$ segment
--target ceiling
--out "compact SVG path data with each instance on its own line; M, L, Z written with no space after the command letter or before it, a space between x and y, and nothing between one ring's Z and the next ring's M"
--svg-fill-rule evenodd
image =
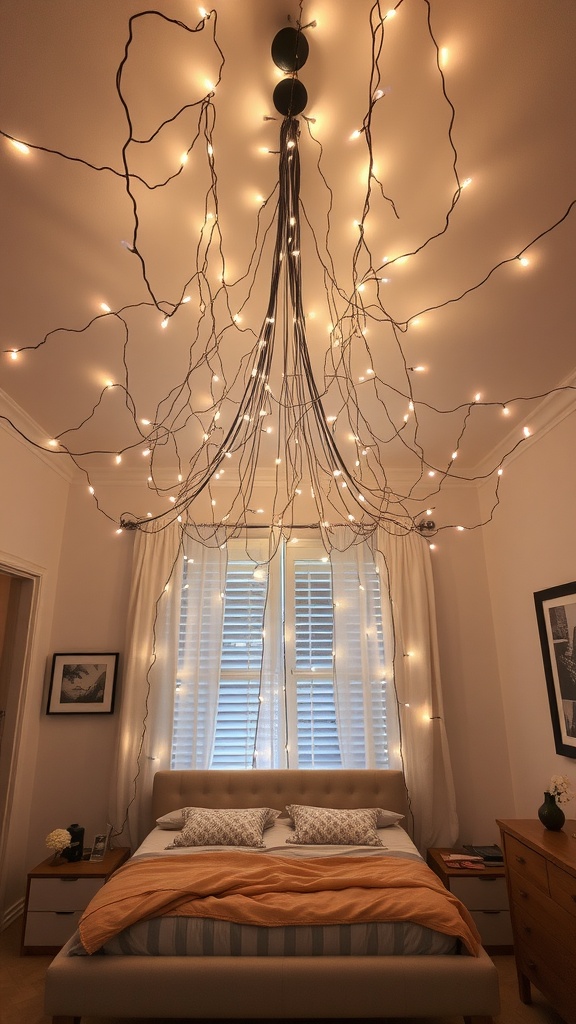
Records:
M153 437L157 473L187 472L220 410L223 423L235 415L267 309L276 212L280 115L271 96L282 74L271 59L271 44L279 29L303 23L310 55L298 74L309 95L300 122L302 292L311 365L340 451L353 467L359 444L376 453L371 473L383 488L386 473L472 477L495 471L542 414L542 396L574 380L576 165L575 84L576 4L569 0L401 0L392 18L384 5L358 0L216 0L205 22L189 0L162 0L153 14L129 19L151 8L134 0L3 0L0 13L0 186L3 197L0 232L1 388L9 402L9 418L34 443L59 457L67 449L89 476L109 470L140 477L149 431L142 420L165 424ZM260 450L259 472L273 474L279 441L273 429ZM570 391L545 400L546 416L573 402ZM370 155L375 177L366 207ZM9 138L29 144L27 155L13 147Z

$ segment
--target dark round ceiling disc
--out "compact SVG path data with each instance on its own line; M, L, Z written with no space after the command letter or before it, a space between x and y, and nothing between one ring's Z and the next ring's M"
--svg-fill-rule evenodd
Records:
M305 88L299 80L292 78L287 78L278 83L273 93L273 101L276 109L285 116L296 116L302 112L305 108L308 100L307 92Z
M292 73L300 69L306 62L309 51L308 41L302 33L293 28L288 27L278 32L272 43L271 52L274 63L286 73Z

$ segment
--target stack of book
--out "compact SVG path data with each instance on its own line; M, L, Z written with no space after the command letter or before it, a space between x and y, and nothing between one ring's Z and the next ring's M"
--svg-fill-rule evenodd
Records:
M486 867L493 866L504 866L503 850L496 844L489 845L466 845L462 848L472 856L481 858Z
M447 867L451 868L471 870L471 869L480 870L485 870L485 863L481 857L464 853L460 854L456 853L442 853L441 856Z
M447 867L470 870L484 870L496 866L502 866L504 862L501 848L495 844L491 845L463 845L463 853L442 853L441 856Z

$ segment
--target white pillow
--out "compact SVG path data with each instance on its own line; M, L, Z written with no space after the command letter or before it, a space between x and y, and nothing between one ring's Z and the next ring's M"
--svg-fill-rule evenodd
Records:
M288 805L287 810L294 822L295 829L293 837L287 839L285 843L299 845L331 845L384 846L377 833L378 809L337 809L314 807L303 805Z
M170 812L156 819L156 826L164 830L178 830L182 829L185 823L185 811L199 808L182 808L177 810ZM266 808L267 814L264 827L266 829L271 827L279 816L281 812L272 808Z
M269 814L269 808L231 809L185 808L185 824L172 843L166 848L206 846L264 847L263 834L266 820Z

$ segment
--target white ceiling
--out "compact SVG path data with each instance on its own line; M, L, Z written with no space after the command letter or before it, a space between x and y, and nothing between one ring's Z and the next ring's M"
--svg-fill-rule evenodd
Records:
M77 459L90 468L111 464L115 453L140 440L119 387L102 393L106 380L126 382L137 421L164 412L204 343L203 326L197 345L198 290L165 328L150 294L166 312L180 300L197 269L197 252L210 184L205 142L195 139L207 80L220 76L210 111L216 192L208 197L208 211L215 211L222 244L214 236L202 296L216 293L224 264L226 289L216 297L220 352L189 377L195 415L179 441L184 460L200 445L202 433L224 390L233 397L266 311L281 115L273 108L272 91L281 76L270 56L271 43L278 30L297 23L300 6L294 0L218 0L202 31L189 32L166 18L197 29L201 15L190 0L165 0L148 17L133 21L133 39L121 82L136 136L144 139L182 108L149 145L133 145L128 150L130 170L153 185L173 176L190 148L182 173L164 187L151 190L133 178L143 259L150 291L143 282L142 265L126 244L134 235L133 206L121 174L128 119L115 87L116 73L125 53L129 17L151 7L131 0L3 0L0 8L0 130L33 147L27 156L1 139L1 350L24 349L17 360L3 354L0 364L0 388L39 426L25 428L36 444L58 435L73 452L104 452L99 458ZM560 223L576 195L576 5L573 0L430 0L430 25L440 48L446 88L453 109L452 142L457 155L457 179L449 136L452 108L444 96L424 0L402 0L394 18L386 17L378 69L384 95L372 109L372 157L382 188L374 187L363 236L379 276L387 279L378 289L369 282L362 297L368 308L365 341L357 339L348 361L355 397L366 421L362 443L377 437L382 466L419 472L421 444L425 466L445 470L457 448L459 473L470 475L496 467L504 454L522 438L540 402L511 401L538 397L574 378L576 208ZM299 77L309 93L300 122L303 300L315 376L320 384L332 354L325 284L318 251L334 268L341 314L345 298L354 295L353 256L366 192L367 134L353 140L371 99L371 27L379 25L378 5L367 0L303 0L302 20L311 51ZM407 412L407 379L412 383L418 429L387 443ZM342 446L349 444L350 424L329 390L323 405L327 414L339 414ZM123 469L133 473L142 465L140 445L124 454ZM125 309L126 333L119 318L101 315L103 301L114 311ZM470 179L443 230L458 183ZM372 368L381 384L377 401L373 383L357 380ZM363 250L356 262L360 280L371 261ZM230 318L239 310L243 318L235 326Z

